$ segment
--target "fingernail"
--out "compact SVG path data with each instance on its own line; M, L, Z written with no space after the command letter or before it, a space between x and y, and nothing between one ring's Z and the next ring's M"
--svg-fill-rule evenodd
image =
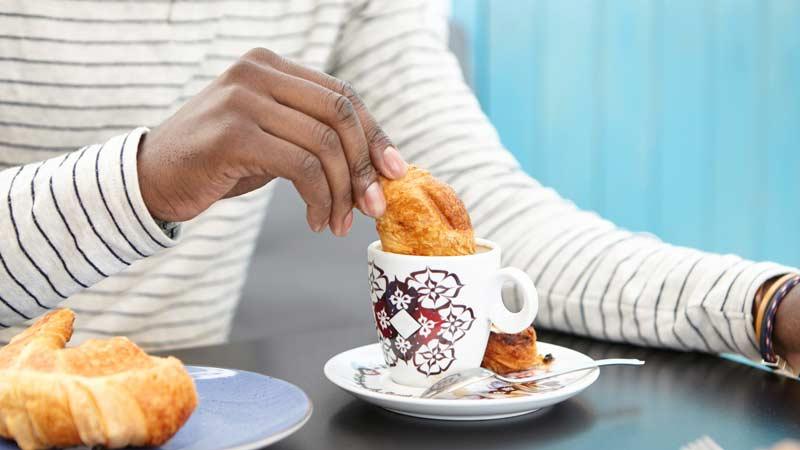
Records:
M314 231L317 233L321 233L325 229L329 222L329 219L326 218L323 222L316 226L313 230Z
M379 217L384 213L386 206L385 199L381 188L379 182L375 181L367 189L364 196L365 212L370 216L375 218Z
M366 214L365 201L365 200L366 199L362 198L356 201L356 207L362 214Z
M392 178L399 178L405 175L407 168L407 163L403 159L397 149L392 146L388 146L384 151L384 160Z
M351 230L354 217L353 211L351 210L345 218L344 221L344 234L346 235Z

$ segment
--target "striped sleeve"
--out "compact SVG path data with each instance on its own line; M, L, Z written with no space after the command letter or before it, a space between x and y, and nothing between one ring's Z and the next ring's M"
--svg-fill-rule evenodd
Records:
M408 160L428 169L453 186L469 209L477 235L490 239L502 245L504 263L525 270L536 283L541 303L536 325L588 336L643 345L716 353L733 352L757 359L751 308L756 289L768 278L793 270L773 263L747 261L736 256L713 254L665 244L652 235L629 232L590 212L584 211L526 175L501 142L464 81L456 60L447 48L447 1L369 1L356 8L340 38L334 63L335 75L351 82Z
M6 169L0 173L0 193L4 198L0 205L0 283L0 328L37 316L72 294L124 269L135 261L175 244L177 235L167 236L151 217L141 197L138 181L136 158L140 138L146 130L141 128L124 135L113 137L103 144L92 145L45 161Z

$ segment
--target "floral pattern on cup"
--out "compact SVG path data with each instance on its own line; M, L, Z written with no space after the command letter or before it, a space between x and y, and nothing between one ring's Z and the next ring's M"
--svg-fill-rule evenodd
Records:
M385 291L388 283L388 279L383 270L374 265L374 264L371 260L368 265L371 299L373 304L378 302Z
M410 305L412 298L407 292L409 291L404 292L401 288L396 286L394 290L389 297L389 301L391 302L393 306L399 310L403 310L407 309Z
M463 286L457 274L427 267L423 270L412 272L402 281L396 277L390 282L382 269L370 261L370 294L373 301L374 317L386 364L394 367L400 360L408 363L427 376L439 374L447 370L457 359L454 343L464 337L476 319L473 309L455 302Z
M451 301L457 297L463 285L455 274L442 270L434 270L427 268L423 271L412 272L406 281L409 287L414 288L419 296L420 302L424 308L438 309L448 305Z
M438 339L433 339L427 343L422 345L417 351L414 356L413 362L419 371L427 375L439 374L447 370L455 360L455 353L452 345Z
M445 308L439 310L440 317L442 318L440 335L443 340L453 343L459 340L464 336L474 320L474 315L472 309L459 305L450 304Z

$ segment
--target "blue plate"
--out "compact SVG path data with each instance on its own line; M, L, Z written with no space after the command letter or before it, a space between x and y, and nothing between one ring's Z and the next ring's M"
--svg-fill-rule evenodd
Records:
M170 441L160 448L164 450L245 450L261 448L281 440L301 428L310 417L312 410L311 402L301 389L285 381L251 372L207 367L187 366L188 371L195 381L200 400L197 408L188 421ZM14 443L0 440L0 450L18 450Z

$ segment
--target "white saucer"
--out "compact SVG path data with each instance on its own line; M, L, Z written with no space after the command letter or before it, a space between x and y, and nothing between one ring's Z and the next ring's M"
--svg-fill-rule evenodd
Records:
M576 395L591 385L599 377L599 369L572 374L535 384L525 385L512 385L496 380L478 383L454 393L448 398L426 399L418 398L424 389L401 385L392 381L382 355L380 347L377 343L345 351L329 359L324 367L325 376L336 385L363 400L400 414L431 419L450 420L484 420L504 418L530 413L558 403ZM556 370L592 362L588 356L567 348L538 341L537 348L540 354L552 354L554 360L547 370ZM524 374L536 373L530 371Z

